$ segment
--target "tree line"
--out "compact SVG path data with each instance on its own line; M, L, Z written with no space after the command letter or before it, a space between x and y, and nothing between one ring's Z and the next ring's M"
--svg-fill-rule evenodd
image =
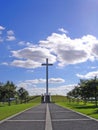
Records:
M79 100L79 99L83 100L85 104L87 101L92 101L90 100L94 101L96 106L98 105L97 102L98 104L97 100L98 102L98 78L96 77L92 78L94 79L83 80L85 79L80 79L80 81L77 86L73 87L75 88L73 89L69 92L67 93L67 97L70 99L77 99L78 102Z
M20 103L27 102L28 98L29 98L29 94L27 90L22 87L18 89L16 85L11 81L7 81L6 83L0 83L0 102L1 102L3 103L8 102L9 107L11 105L11 101L13 101L13 99L16 103L16 104Z

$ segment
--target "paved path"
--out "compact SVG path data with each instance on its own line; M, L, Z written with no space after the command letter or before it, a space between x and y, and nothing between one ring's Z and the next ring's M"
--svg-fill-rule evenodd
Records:
M0 124L0 130L45 130L45 126L46 112L46 104L41 104L43 105L40 105L24 112L10 119L9 119L6 121Z
M98 122L85 116L79 114L67 109L61 107L51 103L52 104L42 104L38 106L28 110L14 117L7 120L0 124L0 130L98 130Z
M85 116L79 114L68 109L63 108L59 106L53 104L49 104L50 111L51 115L52 125L53 130L98 130L98 122Z

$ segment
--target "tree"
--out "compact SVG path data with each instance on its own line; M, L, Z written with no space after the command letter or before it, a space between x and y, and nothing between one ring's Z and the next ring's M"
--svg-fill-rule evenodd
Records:
M67 92L67 97L69 100L69 102L71 98L74 102L75 99L77 99L78 104L79 103L80 93L80 89L78 85L77 86L76 85L74 89L72 89L68 94Z
M90 91L89 87L88 80L80 80L80 84L79 82L80 88L80 95L86 105L87 100L89 100L90 96Z
M24 100L26 102L28 95L29 95L27 90L26 90L22 87L16 92L18 92L19 98L21 103L23 103Z
M8 100L8 104L10 107L11 103L11 98L14 98L16 91L16 86L12 83L14 82L7 81L4 85L4 89L6 93L5 95L7 102Z
M95 76L94 79L85 80L81 79L80 80L79 86L77 87L76 87L67 94L69 96L76 98L80 96L82 98L80 99L84 99L83 100L86 105L86 102L92 98L96 99L95 100L95 105L97 106L98 91L98 80Z
M95 76L94 79L92 79L88 82L89 86L90 93L90 97L94 97L95 101L95 105L97 106L97 102L98 94L98 80Z
M6 98L6 91L4 87L4 84L2 83L0 83L0 100L1 102L5 102Z
M0 100L1 102L3 98L2 94L3 90L2 88L2 84L0 82Z

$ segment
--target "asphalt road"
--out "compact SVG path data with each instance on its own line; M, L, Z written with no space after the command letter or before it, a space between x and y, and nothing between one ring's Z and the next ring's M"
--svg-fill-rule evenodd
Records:
M63 108L54 104L50 103L51 104L42 104L36 107L30 109L14 117L7 120L2 123L0 123L0 130L50 130L50 126L52 130L98 130L98 121L96 121L90 118L79 114L68 109Z

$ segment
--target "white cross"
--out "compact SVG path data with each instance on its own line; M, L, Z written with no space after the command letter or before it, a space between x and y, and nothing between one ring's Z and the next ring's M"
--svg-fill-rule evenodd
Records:
M48 58L46 58L46 63L42 64L42 66L46 66L46 95L48 95L48 66L50 66L54 64L49 64L48 62Z

